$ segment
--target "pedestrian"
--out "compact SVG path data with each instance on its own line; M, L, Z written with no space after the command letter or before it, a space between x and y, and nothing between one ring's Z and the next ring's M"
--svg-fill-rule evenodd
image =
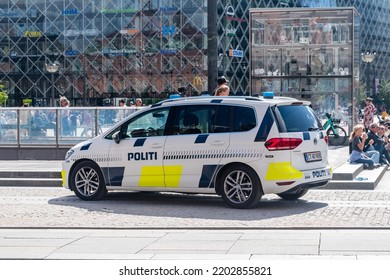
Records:
M119 106L122 107L127 107L126 104L125 100L124 99L120 99L119 102Z
M229 79L228 81L225 76L220 76L219 78L218 76L217 83L218 84L216 89L214 91L213 95L216 95L216 93L219 87L223 86L221 85L227 85L229 83Z
M354 123L357 124L359 123L360 112L360 108L359 106L356 98L354 98L353 101L353 105L350 107L352 107L354 111L353 110L354 116Z
M77 136L77 130L79 126L79 117L77 113L78 112L72 112L70 115L70 132L71 136Z
M138 107L142 107L143 106L142 99L141 98L137 98L135 102L135 106Z
M62 133L63 136L70 136L70 111L68 110L63 110L59 113L61 113L61 117ZM63 108L68 108L70 105L69 101L65 96L61 96L63 97L60 97L60 106Z
M354 127L352 132L350 136L350 149L351 149L350 153L349 162L354 163L363 163L365 169L372 169L379 166L379 152L375 150L364 153L363 151L366 141L368 137L366 133L363 130L364 126L360 124ZM372 144L374 142L371 140Z
M379 125L376 131L376 135L378 138L376 142L376 146L374 143L374 148L378 151L380 152L380 162L385 165L390 166L390 155L388 150L389 146L389 140L388 136L385 135L386 130L386 126L382 124L383 125Z
M374 121L374 114L375 114L377 110L372 101L373 99L369 97L367 97L365 101L366 105L366 106L364 109L364 116L363 121L364 127L366 130L367 133L369 128L369 127Z
M87 136L93 136L93 119L91 113L90 114L89 110L84 110L82 114L82 126L83 130L81 134L81 137Z
M222 85L216 90L215 95L218 96L228 96L230 91L230 88L226 85Z
M126 110L124 109L119 109L116 116L117 120L118 121L123 119L126 115ZM122 100L119 100L119 107L123 107L123 108L127 107L126 104L125 100L124 99L120 99Z

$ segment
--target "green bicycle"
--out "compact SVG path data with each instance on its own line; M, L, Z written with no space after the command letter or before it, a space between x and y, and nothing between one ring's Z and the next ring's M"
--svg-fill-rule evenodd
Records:
M341 127L338 124L342 121L339 119L335 119L331 117L331 114L327 113L326 114L327 120L323 125L323 129L326 130L326 133L328 137L329 143L329 145L339 146L344 145L347 139L347 134L345 130Z

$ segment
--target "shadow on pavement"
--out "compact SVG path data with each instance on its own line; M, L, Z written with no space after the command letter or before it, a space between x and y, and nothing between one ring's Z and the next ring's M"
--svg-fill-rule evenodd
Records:
M302 214L320 209L328 206L328 203L316 202L311 202L304 199L300 199L296 201L288 201L277 198L273 195L263 197L255 207L250 209L235 209L228 207L220 197L212 195L179 194L150 192L113 192L106 195L105 199L98 201L83 201L74 196L69 196L57 198L49 200L49 204L56 205L75 207L93 212L108 213L126 215L136 215L154 217L190 218L205 219L233 220L248 221L263 220Z

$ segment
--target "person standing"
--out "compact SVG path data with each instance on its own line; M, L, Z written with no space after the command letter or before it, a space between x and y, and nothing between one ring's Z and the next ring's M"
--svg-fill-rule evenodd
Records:
M230 91L230 88L226 85L221 85L216 91L215 96L228 96Z
M142 99L141 98L137 98L135 102L135 106L138 107L142 107L143 106Z
M117 121L119 121L123 119L126 115L126 110L124 109L118 109L117 116L116 114ZM127 107L126 104L125 100L124 99L120 99L122 100L119 100L119 107Z
M68 109L66 110L61 110L61 114L62 134L64 136L69 136L71 135L70 128L70 112ZM63 95L60 99L60 105L62 108L69 108L69 104L70 106L68 99L64 96Z
M218 89L219 88L223 85L227 85L229 82L226 78L225 76L220 76L219 78L218 76L217 83L218 84L216 89L214 91L213 95L217 95L216 93Z
M373 103L372 102L373 99L369 97L367 97L365 103L366 103L366 107L364 109L364 116L363 121L364 127L366 130L367 131L369 130L369 126L374 122L374 114L375 114L377 110Z

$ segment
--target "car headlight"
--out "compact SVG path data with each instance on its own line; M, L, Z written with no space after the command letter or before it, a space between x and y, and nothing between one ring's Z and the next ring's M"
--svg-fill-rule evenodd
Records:
M75 150L69 149L71 150L68 150L65 156L65 160L67 160L72 154L73 156L74 151Z

